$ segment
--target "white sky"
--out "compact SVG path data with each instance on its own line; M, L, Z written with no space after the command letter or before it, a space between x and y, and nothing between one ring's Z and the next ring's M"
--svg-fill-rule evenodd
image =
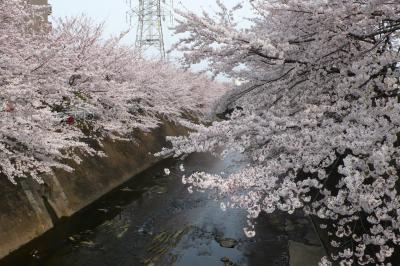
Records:
M135 18L131 27L127 21L126 13L129 9L128 0L48 0L52 8L52 18L75 16L85 14L97 22L105 22L105 37L112 35L118 35L130 28L132 29L126 38L122 41L127 44L134 44L137 23ZM200 13L204 10L210 12L218 9L214 0L174 0L174 5L175 9L186 9ZM167 52L172 44L176 43L179 38L178 36L174 36L172 31L167 28L173 25L163 25L165 47ZM250 17L252 12L247 5L239 14L240 17ZM175 52L167 55L170 62L176 62L181 54ZM203 62L195 66L191 66L193 71L197 71L205 69L208 62ZM222 0L229 8L244 0ZM216 79L223 81L229 81L222 75ZM158 58L159 54L153 54L151 58ZM132 0L133 5L139 0ZM248 24L244 20L243 25ZM171 0L166 0L167 3Z
M106 21L105 33L107 35L118 35L119 33L128 29L129 25L126 20L126 12L128 8L127 0L48 0L52 7L52 16L56 18L59 17L71 16L85 14L90 17L99 22ZM215 0L175 0L174 4L175 8L181 8L183 7L201 13L202 9L209 11L215 9ZM165 40L167 51L171 44L177 40L177 37L172 36L172 32L165 29ZM136 21L133 21L133 28L125 41L134 43L136 30ZM229 7L239 2L239 0L223 0ZM248 9L242 13L247 16L251 13ZM132 0L133 3L138 0Z

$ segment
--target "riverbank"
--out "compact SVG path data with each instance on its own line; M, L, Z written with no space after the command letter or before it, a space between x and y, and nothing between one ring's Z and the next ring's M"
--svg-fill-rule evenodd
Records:
M45 185L40 185L29 179L21 180L17 186L13 185L4 177L0 177L0 240L0 258L4 257L25 244L42 235L54 227L61 220L71 216L97 200L134 176L140 173L161 160L152 155L166 145L165 136L186 134L186 129L165 120L161 126L148 133L136 133L135 142L128 142L105 140L102 149L108 157L87 157L78 165L73 165L75 171L71 173L59 170L55 176L45 178Z

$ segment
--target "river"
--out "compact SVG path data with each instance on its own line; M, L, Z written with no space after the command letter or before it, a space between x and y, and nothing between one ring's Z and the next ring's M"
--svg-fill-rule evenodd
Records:
M190 266L231 266L235 265L262 266L310 266L317 265L323 251L308 219L299 214L291 216L280 213L269 215L262 215L258 218L256 227L257 233L255 238L250 239L245 236L242 229L246 223L246 211L235 209L229 209L223 213L218 202L207 193L195 192L191 194L181 182L182 173L179 168L181 161L167 159L132 179L71 218L58 220L54 229L9 256L0 262L0 266L131 266L140 265L155 266L159 265ZM228 173L244 165L235 156L222 161L214 158L207 154L194 154L185 159L185 175L194 171L221 172ZM171 168L171 175L165 175L163 168Z

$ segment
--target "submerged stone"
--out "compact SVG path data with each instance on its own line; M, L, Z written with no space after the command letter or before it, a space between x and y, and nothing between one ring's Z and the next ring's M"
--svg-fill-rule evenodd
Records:
M225 263L225 262L229 262L230 261L229 258L225 257L224 257L220 259L222 260L221 261Z
M228 248L234 248L238 243L238 241L234 239L228 238L222 238L224 239L219 239L218 241L221 247Z
M84 247L88 247L90 248L95 246L95 243L92 241L83 241L79 243L79 245Z
M131 188L127 187L124 188L119 191L126 192L133 192L133 190Z
M228 257L225 257L221 258L221 260L224 264L224 266L235 266L236 264L231 261L230 260Z
M165 186L161 186L157 185L155 186L151 189L154 193L159 194L163 194L167 192L167 188Z

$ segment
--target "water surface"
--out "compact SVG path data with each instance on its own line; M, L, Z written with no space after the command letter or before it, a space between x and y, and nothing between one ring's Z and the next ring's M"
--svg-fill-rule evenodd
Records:
M139 265L210 266L232 265L265 266L315 266L322 253L322 249L307 219L300 215L290 216L280 213L272 215L262 215L257 221L257 236L251 239L245 237L242 229L246 224L246 212L237 209L221 211L218 203L207 193L189 193L181 181L182 174L188 175L194 171L223 172L228 173L244 166L234 156L221 162L207 154L195 154L185 159L185 173L180 172L179 165L183 162L170 159L164 161L139 175L71 218L57 222L56 227L42 237L27 245L1 262L0 266L131 266ZM164 175L164 168L171 168L171 176Z

